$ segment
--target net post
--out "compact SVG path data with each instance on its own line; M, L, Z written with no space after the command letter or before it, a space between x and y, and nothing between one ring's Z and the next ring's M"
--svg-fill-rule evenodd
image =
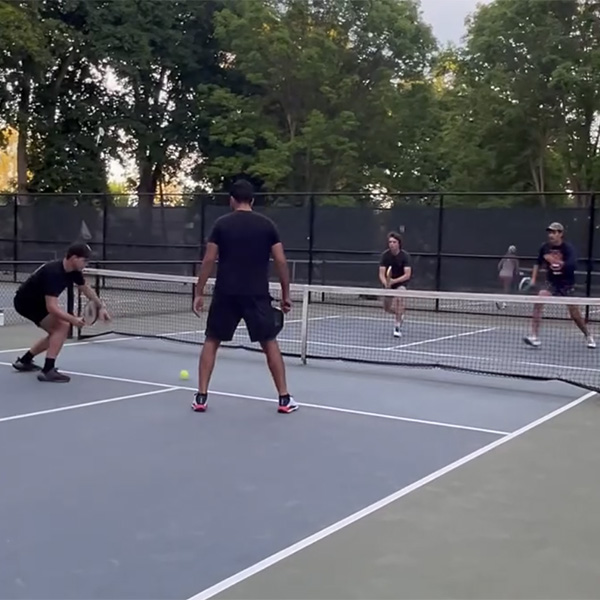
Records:
M588 244L587 251L586 296L591 298L592 284L593 262L594 248L596 201L596 193L592 191L590 201L589 223L588 230ZM587 304L585 311L585 318L586 322L589 321L590 313L590 306Z
M435 287L436 291L440 291L441 287L441 269L442 253L443 235L444 213L444 194L440 194L439 201L438 220L437 243L437 250L435 280ZM439 299L436 299L435 304L435 309L437 313L439 310Z
M314 252L314 234L315 212L315 199L314 194L311 194L309 200L308 230L308 273L307 280L309 287L313 282Z
M73 285L69 285L67 288L67 312L72 315L75 315L75 297L74 292ZM72 324L69 325L68 339L73 339L74 328Z
M18 266L17 264L19 252L18 243L18 235L19 231L18 220L19 216L18 197L16 194L13 198L13 260L15 261L13 265L13 282L16 283L18 282L17 271L18 273Z
M95 278L95 286L94 284L96 294L100 297L101 291L101 279L98 275ZM96 269L100 269L100 265L96 262L95 267Z
M307 364L307 353L308 331L309 302L310 292L310 288L308 285L303 287L302 294L302 305L301 328L301 360L302 364Z

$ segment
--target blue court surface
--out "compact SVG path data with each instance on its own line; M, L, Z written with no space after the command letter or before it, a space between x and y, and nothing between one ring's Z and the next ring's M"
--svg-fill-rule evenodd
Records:
M0 349L0 454L2 458L0 510L0 599L200 599L212 597L277 567L278 563L347 527L412 494L565 411L595 395L565 384L471 375L438 370L313 360L303 366L297 358L286 358L290 390L302 408L292 415L277 415L274 389L262 354L225 348L220 352L211 387L210 409L204 414L194 414L189 407L195 389L198 348L166 341L131 338L100 338L92 342L70 343L63 351L57 367L73 376L70 384L41 384L33 374L15 373L9 364L18 355L14 348ZM457 334L480 339L469 348L477 354L486 352L486 335L499 335L493 331L462 330L438 324L434 330L422 323L419 335L407 329L406 338L383 340L359 323L347 328L356 346L390 351L431 347L440 352L453 352ZM305 570L300 584L288 593L290 598L351 597L352 593L334 583L351 577L353 563L346 561L347 577L329 571L328 585L312 589L322 575ZM355 587L357 597L404 597L398 588L378 590ZM266 581L255 597L285 597L280 589ZM328 320L320 321L323 335L312 338L315 344L329 344ZM389 569L401 568L403 547L400 540ZM366 564L373 549L365 538L361 556ZM516 333L515 353L530 353ZM298 342L291 323L282 339ZM37 333L29 329L21 344L26 347ZM179 379L181 368L190 371L190 381ZM467 584L456 597L470 597ZM576 335L572 344L584 344Z

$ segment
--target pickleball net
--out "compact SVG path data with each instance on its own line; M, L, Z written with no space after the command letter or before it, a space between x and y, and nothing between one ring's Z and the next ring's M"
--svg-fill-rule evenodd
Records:
M291 284L293 306L278 340L284 355L298 357L304 362L310 359L328 359L406 367L437 368L481 374L544 380L558 380L600 392L600 349L589 348L589 342L569 318L568 305L575 305L587 321L591 336L599 335L600 299L580 297L562 298L545 298L538 348L527 344L524 339L531 331L533 306L541 300L534 295L510 295L411 290L402 292L381 289ZM214 280L210 279L205 289L204 311L198 316L192 311L196 277L103 269L86 269L86 278L106 303L113 320L110 324L97 323L81 332L80 337L90 338L109 335L138 338L151 338L198 345L203 343L206 320L214 288ZM224 347L260 350L259 344L251 343L242 321L232 341L223 343ZM396 301L402 301L405 311L399 334L395 330L396 315L384 311L384 302L393 309ZM269 291L275 300L280 298L280 285L272 282ZM75 311L81 315L87 299L78 297Z

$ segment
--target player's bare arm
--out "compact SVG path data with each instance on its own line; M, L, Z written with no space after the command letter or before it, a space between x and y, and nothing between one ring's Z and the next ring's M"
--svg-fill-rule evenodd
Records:
M282 243L279 242L272 246L271 252L273 259L275 268L280 282L282 295L282 308L286 313L291 309L290 286L290 281L288 265Z
M212 273L218 257L218 245L210 241L207 245L203 260L202 261L196 285L196 291L194 301L194 312L202 312L204 301L204 290L209 278Z
M384 266L380 266L379 269L379 279L381 283L384 287L388 287L388 283L386 275L387 268Z
M83 319L68 313L61 308L58 301L58 297L52 296L45 296L45 302L49 314L60 320L68 323L76 327L83 327L84 323Z
M406 282L406 281L411 280L410 279L412 275L412 267L406 266L404 270L404 274L401 276L397 278L391 280L391 285L394 285Z

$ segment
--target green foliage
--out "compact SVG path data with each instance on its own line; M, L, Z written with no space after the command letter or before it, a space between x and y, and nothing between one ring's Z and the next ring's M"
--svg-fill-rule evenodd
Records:
M481 6L470 24L466 45L459 57L453 84L445 96L448 110L443 130L442 155L450 166L447 184L449 189L527 191L540 191L539 201L543 204L547 201L541 192L568 189L575 191L592 189L599 184L597 126L600 113L600 73L598 69L600 53L600 9L597 3L572 1L556 2L549 0L497 0L489 5Z
M421 21L417 0L163 0L0 0L0 132L8 124L19 132L19 189L35 192L109 193L108 158L134 163L137 175L133 188L143 206L149 207L183 170L189 177L185 189L220 190L240 174L250 178L264 191L325 192L332 204L388 202L391 193L429 191L486 191L535 192L525 197L448 197L448 202L485 205L548 204L551 198L543 192L600 188L600 2L588 0L495 0L478 8L471 18L463 47L439 49L429 27ZM574 202L567 194L559 202Z
M421 92L430 85L423 80L434 41L428 29L419 21L415 4L411 2L399 3L392 0L374 0L368 4L339 0L326 4L297 0L278 2L239 0L232 8L221 11L216 18L216 36L231 58L230 68L239 70L248 86L237 93L220 89L206 90L207 101L218 115L210 127L211 139L226 149L221 156L202 168L203 175L216 182L242 170L264 183L269 190L322 191L360 190L376 182L406 185L412 180L424 137L414 134L423 125L407 107L415 96L415 87ZM404 145L399 145L399 132L406 131Z

